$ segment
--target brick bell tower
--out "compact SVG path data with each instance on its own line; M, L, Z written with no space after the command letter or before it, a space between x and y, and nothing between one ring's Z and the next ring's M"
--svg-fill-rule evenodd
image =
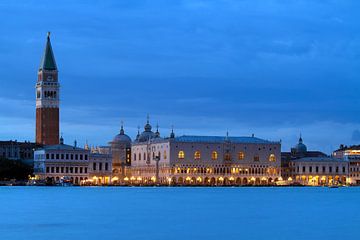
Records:
M36 143L46 145L54 145L59 144L59 90L60 86L58 80L58 72L54 56L51 45L50 38L50 32L48 32L46 44L44 52L38 72L38 76L36 86Z

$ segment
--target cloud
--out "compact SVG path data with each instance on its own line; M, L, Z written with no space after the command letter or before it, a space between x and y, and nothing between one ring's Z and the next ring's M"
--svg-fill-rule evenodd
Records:
M62 129L69 138L85 138L94 143L106 143L118 130L120 121L124 120L131 136L135 136L137 125L143 125L147 113L151 113L151 119L163 128L162 133L167 134L171 125L175 125L179 134L224 134L227 129L237 135L254 133L260 137L272 139L282 139L285 150L296 142L299 131L303 132L309 147L330 152L330 146L337 147L339 143L350 144L358 139L357 132L353 138L348 137L360 128L359 123L358 96L360 73L360 40L358 14L359 1L280 1L276 0L172 1L114 1L92 3L67 1L39 4L35 1L0 3L2 15L2 33L0 37L0 63L4 71L0 71L0 133L3 138L33 138L35 109L34 92L37 68L42 54L47 30L52 30L52 42L60 72L59 77L61 85L61 117Z

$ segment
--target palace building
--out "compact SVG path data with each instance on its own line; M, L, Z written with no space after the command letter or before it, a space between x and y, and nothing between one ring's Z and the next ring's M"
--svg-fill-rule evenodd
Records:
M280 142L272 142L254 137L206 136L182 136L176 137L172 130L170 137L162 138L158 128L154 133L148 119L142 133L137 136L131 147L132 158L131 163L131 177L124 179L130 184L190 185L270 185L275 183L281 176L280 164L281 152L281 147Z
M36 143L43 145L52 145L59 144L59 90L60 86L58 80L58 71L50 40L50 33L48 33L45 48L40 65L38 72L38 76L36 86Z

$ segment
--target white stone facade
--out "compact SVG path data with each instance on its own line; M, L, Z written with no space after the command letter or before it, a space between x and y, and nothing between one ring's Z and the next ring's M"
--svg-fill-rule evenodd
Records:
M251 137L230 138L218 137L211 137L181 136L183 137L165 139L159 138L144 142L133 143L132 148L132 165L131 167L132 179L126 179L135 183L144 184L150 184L156 180L156 159L159 159L159 175L158 184L185 185L246 185L250 184L263 185L272 184L280 178L280 169L281 147L280 142L272 142Z

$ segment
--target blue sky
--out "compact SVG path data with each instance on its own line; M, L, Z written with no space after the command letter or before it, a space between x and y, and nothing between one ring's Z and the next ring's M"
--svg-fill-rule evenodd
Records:
M86 140L95 145L105 145L119 130L121 120L125 121L125 130L133 139L139 126L143 127L148 112L154 127L158 122L162 135L168 135L173 124L176 134L223 135L229 130L230 135L252 135L271 140L282 140L284 151L295 144L301 131L308 148L330 152L341 144L355 144L360 142L359 96L360 78L360 1L320 0L240 0L206 1L194 0L172 1L165 0L79 1L21 1L1 0L0 5L1 18L0 25L0 139L34 140L35 128L35 89L36 75L45 43L46 31L51 31L52 44L58 66L61 85L61 128L66 142L71 143L76 138L82 145Z

